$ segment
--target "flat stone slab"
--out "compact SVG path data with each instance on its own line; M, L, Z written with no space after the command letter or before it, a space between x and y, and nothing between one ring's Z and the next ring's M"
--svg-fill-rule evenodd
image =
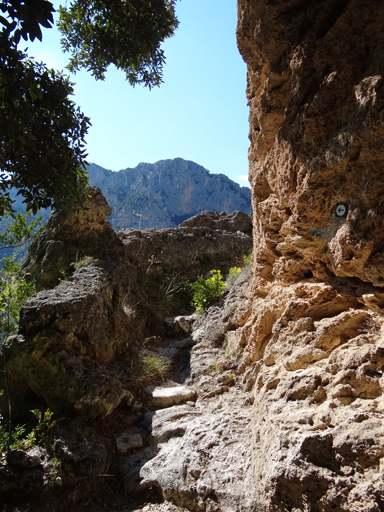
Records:
M193 401L196 397L196 392L191 388L184 386L163 387L153 386L147 386L145 389L149 399L149 406L151 410L154 410L166 408L185 403L188 401Z
M144 421L147 425L151 425L151 444L157 444L166 442L173 437L178 437L183 436L188 426L192 424L194 420L202 414L194 408L187 405L180 405L148 413L144 416Z
M141 434L122 434L116 438L116 445L118 453L125 454L129 451L133 449L140 448L143 446L143 440Z

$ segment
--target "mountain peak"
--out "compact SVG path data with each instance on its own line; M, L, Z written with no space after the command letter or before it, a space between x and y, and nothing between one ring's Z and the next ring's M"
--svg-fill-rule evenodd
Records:
M242 187L223 174L213 174L197 163L178 157L151 163L140 162L135 168L128 168L115 172L107 170L96 164L90 164L90 184L100 187L112 209L110 220L114 229L158 227L156 228L174 227L189 218L205 210L230 213L238 210L251 213L251 194L249 188Z

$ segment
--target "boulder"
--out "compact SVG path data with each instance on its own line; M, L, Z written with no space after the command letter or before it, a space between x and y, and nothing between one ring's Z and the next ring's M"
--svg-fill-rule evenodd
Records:
M143 437L139 434L130 434L124 433L116 437L116 447L119 454L124 454L134 449L143 447Z
M64 210L52 212L41 235L33 240L27 254L23 268L34 281L39 289L51 288L59 284L60 280L68 278L73 271L76 264L88 257L88 266L97 260L109 259L110 255L117 252L121 244L107 219L112 211L99 188L89 187L87 191L88 198L82 206L76 204L69 206Z
M225 212L220 213L212 211L204 211L184 221L179 227L186 227L190 228L201 227L207 227L211 229L228 231L233 232L242 232L250 234L252 231L252 221L251 217L242 211L237 211L227 215Z
M132 401L132 395L121 382L117 371L106 371L105 365L114 359L126 341L126 329L130 322L127 315L114 315L113 289L106 273L100 268L90 267L80 269L71 281L65 281L52 290L40 292L25 303L20 320L20 335L14 339L7 351L10 388L16 393L27 394L31 392L43 399L47 406L57 413L71 416L79 414L94 418L106 416L124 400ZM14 414L22 415L23 411L19 408L25 404L16 397L14 399Z
M29 468L38 466L41 464L41 460L39 456L35 454L31 454L19 449L13 449L8 452L6 456L6 460L9 466L23 468Z

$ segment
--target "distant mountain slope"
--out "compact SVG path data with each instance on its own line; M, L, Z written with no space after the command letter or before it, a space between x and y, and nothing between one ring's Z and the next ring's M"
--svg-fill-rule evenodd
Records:
M251 193L249 188L240 186L222 174L212 174L203 167L191 161L187 161L181 158L170 160L162 160L153 164L141 163L134 169L129 168L116 172L105 169L95 164L90 164L90 184L99 187L105 196L112 210L110 220L115 230L129 227L142 229L149 227L174 227L190 217L205 210L230 213L240 209L247 213L251 213Z
M5 249L1 250L0 254L0 258L3 258L5 256L10 257L16 252L18 256L17 257L18 260L22 260L24 257L29 246L29 243L27 243L19 248L13 249ZM23 200L22 196L17 195L18 189L11 189L10 197L14 200L13 207L16 213L20 213L25 214L25 210L26 204L22 202ZM0 233L3 232L6 227L14 222L11 216L7 218L4 216L0 218ZM38 215L43 215L42 225L46 222L50 214L51 210L50 208L40 210L37 215L30 217L35 220ZM2 264L0 261L0 267Z

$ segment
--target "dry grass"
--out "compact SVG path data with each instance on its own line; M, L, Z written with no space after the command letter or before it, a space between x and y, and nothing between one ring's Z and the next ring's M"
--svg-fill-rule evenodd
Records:
M145 385L154 384L165 380L169 373L171 368L169 363L157 357L144 356L139 358L132 367L133 378L137 384L141 385Z

